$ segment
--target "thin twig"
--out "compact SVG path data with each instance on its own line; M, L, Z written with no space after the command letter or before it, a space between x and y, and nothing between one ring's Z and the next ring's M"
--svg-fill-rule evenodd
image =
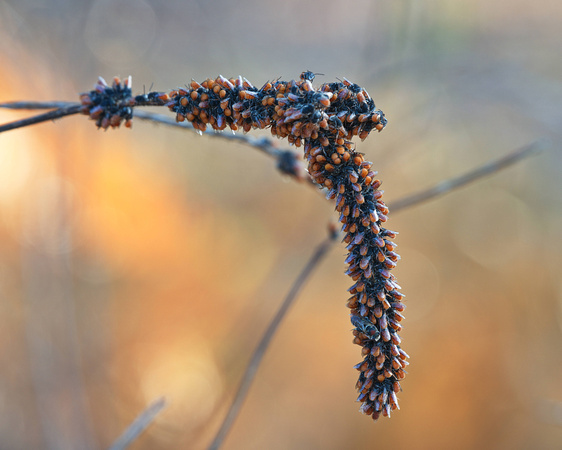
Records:
M265 137L257 137L245 134L241 132L237 133L220 132L212 130L199 133L221 139L238 141L256 148L270 156L277 158L283 150L276 147L272 139ZM186 121L182 122L178 122L172 117L162 114L155 113L147 111L141 111L135 110L135 118L163 124L168 126L177 127L199 132L199 130L195 130L190 122Z
M146 111L136 110L135 117L139 119L163 124L168 126L177 127L209 136L215 138L237 141L255 148L276 160L278 169L285 174L291 176L298 181L306 180L313 184L312 179L307 176L294 151L277 147L274 140L264 136L260 137L251 136L242 133L234 134L217 132L213 130L208 130L202 133L194 128L190 122L176 122L175 118L169 117L165 115ZM15 102L0 103L0 108L27 110L48 109L59 108L54 111L3 125L0 125L0 133L6 131L77 113L81 104L69 102L41 102L19 101ZM146 106L149 104L142 104L136 106Z
M20 110L20 109L27 110L53 109L57 109L64 108L72 106L79 105L79 103L75 102L54 101L50 102L19 101L0 103L0 108Z
M0 133L11 130L59 118L79 113L81 105L77 104L71 104L71 105L28 118L8 123L0 126Z
M109 450L122 450L128 447L153 421L157 414L159 414L166 405L166 401L164 398L160 398L148 406L127 428L122 434L109 448Z
M177 122L174 118L161 114L145 111L135 111L135 117L140 119L162 124L173 127L183 128L197 133L215 138L224 139L231 141L237 141L257 149L276 160L278 169L283 173L291 176L298 181L307 180L310 185L317 187L313 182L311 177L307 174L293 150L277 148L274 140L265 136L258 137L240 132L238 133L219 132L214 130L207 130L204 132L195 129L190 122L186 121L182 122Z
M293 284L289 292L271 321L268 326L253 354L243 376L233 401L214 439L209 447L210 450L217 450L222 444L231 427L238 415L252 383L258 368L271 341L290 307L305 283L333 245L337 237L337 233L333 232L330 237L320 243L312 256Z
M14 102L0 103L0 108L22 110L52 109L57 108L57 110L47 113L0 126L0 132L29 125L43 121L50 120L50 116L41 120L35 120L49 114L57 113L62 115L53 117L54 118L61 117L67 115L59 111L72 111L67 114L74 114L80 110L80 104L69 102L41 102L20 101ZM202 134L216 138L238 141L256 148L260 150L268 155L278 159L284 150L277 148L272 139L265 137L257 137L241 133L235 134L217 132L213 130L208 130ZM134 117L143 120L163 124L168 126L177 127L189 130L193 132L197 132L190 122L178 122L173 118L166 115L147 111L135 110Z
M540 152L545 146L544 141L537 141L515 150L496 160L490 161L479 167L457 177L443 181L432 187L392 202L389 206L393 212L408 208L425 202L435 198L449 193L454 190L469 184L508 167L523 159Z

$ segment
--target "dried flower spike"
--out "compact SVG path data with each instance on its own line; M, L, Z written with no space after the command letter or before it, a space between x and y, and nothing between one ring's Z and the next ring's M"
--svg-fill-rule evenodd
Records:
M362 412L371 416L375 420L398 408L397 394L401 389L399 381L404 378L408 355L400 348L401 313L405 308L400 288L391 272L399 259L392 239L398 234L383 227L387 219L388 209L382 200L382 192L371 162L364 160L363 154L356 152L352 140L355 135L364 140L372 130L382 131L388 121L364 89L346 79L313 88L314 73L307 71L302 73L299 80L267 82L259 89L242 77L228 79L222 76L199 83L192 80L188 88L173 90L167 94L152 93L132 98L128 81L121 85L117 78L111 89L105 82L99 82L94 91L82 95L83 112L94 119L99 127L118 126L123 118L130 124L133 106L144 104L166 104L179 121L190 121L198 131L204 131L209 126L217 131L229 127L232 131L270 128L272 134L286 139L297 147L303 145L309 173L316 183L327 190L327 198L334 199L349 253L346 260L348 267L347 273L354 282L349 291L351 295L347 303L351 311L351 322L355 328L353 342L362 347L363 361L355 366L360 373L357 385Z

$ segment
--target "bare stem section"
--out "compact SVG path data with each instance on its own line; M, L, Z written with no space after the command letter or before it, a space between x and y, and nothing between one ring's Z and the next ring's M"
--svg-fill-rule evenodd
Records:
M7 131L32 125L61 118L67 116L78 114L80 111L81 106L78 104L70 104L70 105L51 111L28 118L8 123L0 126L0 133ZM28 109L26 108L15 108L8 106L11 104L0 104L0 107L15 109Z
M223 442L237 417L246 398L259 366L274 336L294 301L314 271L323 260L328 252L334 245L337 234L333 232L330 237L322 242L316 249L304 268L297 277L290 290L272 319L260 340L250 359L250 361L243 375L239 386L232 403L212 443L209 448L214 450L219 448Z
M408 208L420 204L451 192L457 189L470 184L483 178L498 172L503 169L507 168L524 159L540 152L545 146L544 141L537 141L514 150L498 159L488 162L483 165L465 173L457 177L445 180L430 188L418 192L393 202L391 206L394 212Z

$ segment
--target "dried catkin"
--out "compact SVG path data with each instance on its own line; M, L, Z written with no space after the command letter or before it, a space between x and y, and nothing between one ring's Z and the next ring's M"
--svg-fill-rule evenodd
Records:
M363 140L374 130L381 131L388 122L364 88L346 80L323 84L317 88L312 85L315 75L308 71L302 73L299 80L267 82L259 89L242 77L228 79L221 76L201 82L192 81L189 86L166 93L155 92L132 97L130 78L122 82L116 77L111 87L101 78L93 91L81 95L82 113L90 116L99 128L117 127L123 122L130 127L135 105L166 105L175 114L177 122L190 121L197 130L205 131L208 126L218 131L229 127L232 131L270 128L272 134L287 140L298 147L303 146L309 174L317 184L327 190L327 196L335 202L348 252L346 272L353 280L347 305L350 309L355 344L362 346L363 361L355 366L360 373L356 387L359 392L360 410L375 420L381 415L390 416L391 410L398 408L397 394L401 389L399 381L404 378L408 355L402 350L399 334L405 305L392 271L399 259L393 240L397 233L384 228L389 210L382 200L381 182L377 179L371 163L355 150L352 138L356 136Z

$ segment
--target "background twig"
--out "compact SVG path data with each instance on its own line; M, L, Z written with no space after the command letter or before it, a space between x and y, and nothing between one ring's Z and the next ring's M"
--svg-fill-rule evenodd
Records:
M160 398L151 404L134 420L117 440L110 446L109 450L122 450L128 447L152 422L155 418L163 409L166 405L166 401L164 398Z
M463 186L467 185L479 179L492 174L510 166L523 159L537 153L543 149L546 144L542 141L537 141L515 150L496 160L491 161L477 168L457 177L443 181L432 187L405 197L390 203L389 206L394 212L423 203L430 200L448 193Z
M266 350L290 307L293 303L297 295L311 275L314 269L317 267L334 244L337 234L335 232L318 246L310 259L295 281L286 297L268 326L252 356L241 381L232 403L209 449L214 450L218 449L224 440L239 413Z

